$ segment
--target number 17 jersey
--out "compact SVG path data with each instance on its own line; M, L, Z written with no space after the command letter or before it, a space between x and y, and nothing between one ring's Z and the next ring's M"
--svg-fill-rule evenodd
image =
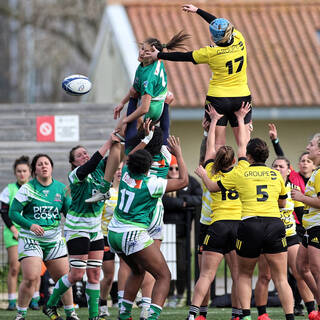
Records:
M131 175L128 170L128 166L124 166L121 179L119 186L119 193L117 205L115 209L113 218L109 225L109 230L121 232L121 225L128 231L131 225L133 229L147 229L151 222L155 208L159 198L161 198L165 192L168 180L149 175Z

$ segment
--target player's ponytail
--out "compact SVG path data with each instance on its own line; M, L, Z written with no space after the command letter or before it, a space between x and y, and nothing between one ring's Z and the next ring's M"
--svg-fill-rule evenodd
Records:
M168 43L165 44L165 47L168 51L171 50L179 48L184 50L188 49L186 47L185 41L191 38L191 35L184 33L182 29L181 31L176 34L170 39Z
M155 48L161 52L162 52L165 47L168 50L172 50L178 48L186 50L185 40L191 38L191 35L187 34L185 34L182 29L181 31L176 34L166 43L161 43L159 39L153 38L148 38L143 42L149 44L150 46L154 46Z
M215 174L222 170L227 169L232 165L234 158L234 150L229 146L221 146L216 154L216 155L213 167L213 172L211 173Z

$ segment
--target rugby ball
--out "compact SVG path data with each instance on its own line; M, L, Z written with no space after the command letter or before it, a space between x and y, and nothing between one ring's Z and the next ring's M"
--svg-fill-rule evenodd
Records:
M77 96L86 94L87 93L91 90L92 85L88 77L82 75L74 74L76 75L71 75L65 78L62 82L62 87L68 94Z

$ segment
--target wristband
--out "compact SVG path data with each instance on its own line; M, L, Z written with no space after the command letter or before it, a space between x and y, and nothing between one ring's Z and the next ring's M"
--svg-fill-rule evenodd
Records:
M278 139L274 139L272 142L276 144L279 143L279 139L277 138Z
M151 140L153 136L154 132L155 131L150 130L149 134L147 135L149 136L145 136L145 138L140 141L146 144L148 144Z

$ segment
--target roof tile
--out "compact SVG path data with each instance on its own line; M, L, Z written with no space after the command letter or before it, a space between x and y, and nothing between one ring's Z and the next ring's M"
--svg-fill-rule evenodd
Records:
M201 8L217 16L222 16L230 20L245 36L248 54L248 81L255 105L263 107L269 106L276 107L320 106L320 44L316 34L320 29L320 0L314 0L260 1L236 0L231 2L219 1L215 4L205 1L201 4ZM181 11L181 4L173 1L156 2L152 1L124 1L137 41L141 41L149 36L153 36L166 43L173 35L182 29L192 35L189 45L190 50L199 48L210 44L208 25L202 18L194 14L188 14ZM176 99L174 105L180 107L201 107L204 102L210 76L210 68L206 65L194 65L190 63L165 61L168 78L168 89L174 93Z

